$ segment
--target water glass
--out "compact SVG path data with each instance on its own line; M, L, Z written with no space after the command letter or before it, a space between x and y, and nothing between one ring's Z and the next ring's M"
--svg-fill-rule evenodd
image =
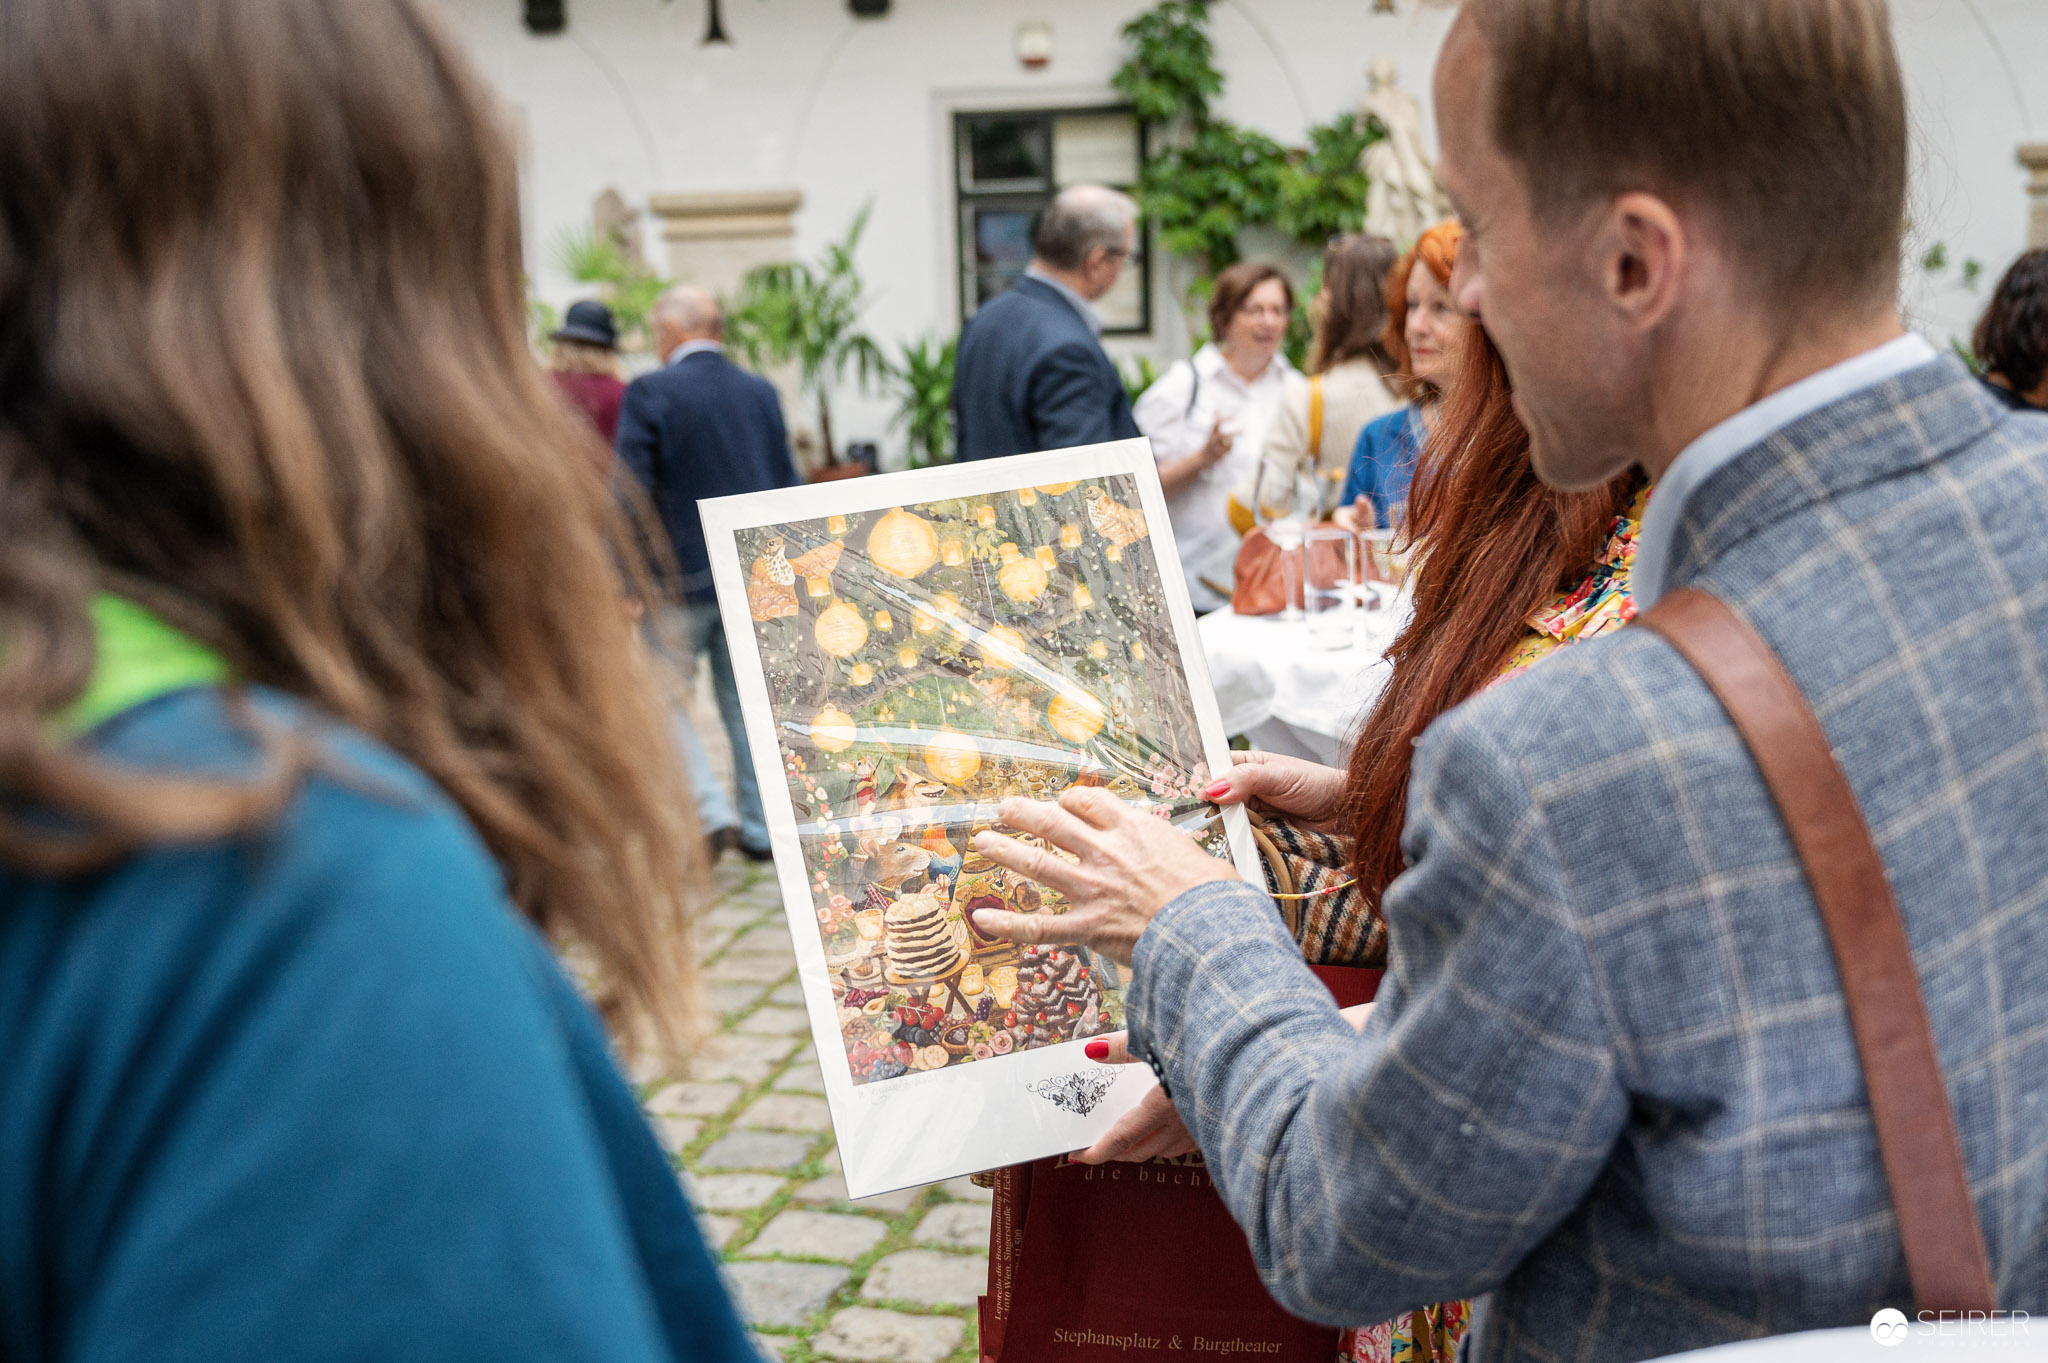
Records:
M1316 519L1320 495L1314 470L1301 462L1262 458L1255 480L1253 495L1253 517L1280 551L1285 602L1280 619L1288 621L1300 621L1303 613L1299 605L1301 581L1300 554L1304 535Z
M1338 527L1318 527L1305 532L1302 549L1303 593L1309 645L1314 649L1339 650L1351 647L1357 640L1360 589L1358 539L1351 531Z
M1410 565L1410 550L1401 533L1391 529L1373 529L1359 532L1361 558L1365 580L1390 584L1398 589L1405 583Z

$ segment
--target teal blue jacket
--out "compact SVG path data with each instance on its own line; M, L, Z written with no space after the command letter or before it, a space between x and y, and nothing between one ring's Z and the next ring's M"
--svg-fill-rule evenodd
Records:
M107 872L65 880L0 873L0 1357L18 1363L376 1360L445 1363L755 1363L674 1174L612 1062L597 1022L507 899L497 865L446 796L393 754L285 699L257 692L264 717L314 735L325 759L272 826L242 840L145 851ZM195 687L149 701L98 726L87 739L116 760L174 772L247 773L254 749L214 687Z

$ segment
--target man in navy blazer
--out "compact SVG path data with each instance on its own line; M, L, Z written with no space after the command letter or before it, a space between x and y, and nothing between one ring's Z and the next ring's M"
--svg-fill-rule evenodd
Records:
M723 352L724 316L716 299L702 288L685 284L669 290L655 305L651 327L665 366L632 382L624 396L615 443L620 461L645 487L672 545L680 580L671 584L682 604L669 618L688 650L677 662L689 673L700 655L708 655L722 718L732 748L738 801L737 816L722 787L712 778L683 716L677 716L703 823L718 849L735 842L752 859L767 859L769 842L696 504L699 499L791 486L803 481L789 449L778 395L770 383L729 363Z
M1121 378L1099 343L1102 321L1092 304L1114 286L1133 247L1137 209L1130 197L1098 185L1076 185L1062 191L1044 211L1033 232L1033 259L1025 275L1009 290L982 306L962 330L953 398L959 460L973 460L1129 438L1139 435Z

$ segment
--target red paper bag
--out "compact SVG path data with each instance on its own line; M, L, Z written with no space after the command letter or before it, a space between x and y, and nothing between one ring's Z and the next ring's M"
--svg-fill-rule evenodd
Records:
M1246 1239L1221 1201L1199 1155L1099 1166L1076 1165L1063 1156L996 1172L988 1294L980 1299L980 1354L985 1363L1190 1363L1204 1354L1226 1363L1251 1354L1268 1363L1335 1363L1340 1331L1299 1320L1276 1304L1259 1279ZM1343 967L1313 967L1343 1007L1370 1000L1383 972Z

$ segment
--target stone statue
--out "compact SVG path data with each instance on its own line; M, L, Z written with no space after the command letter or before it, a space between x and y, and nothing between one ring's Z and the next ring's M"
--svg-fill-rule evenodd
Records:
M608 187L593 201L592 214L593 226L599 239L613 241L627 261L634 265L645 265L639 215L616 188Z
M1416 99L1398 86L1396 68L1391 60L1381 56L1368 68L1369 90L1359 106L1359 116L1378 120L1386 135L1365 148L1360 165L1369 178L1363 230L1387 237L1406 247L1428 227L1451 214L1450 206L1440 187L1423 141L1421 109Z

